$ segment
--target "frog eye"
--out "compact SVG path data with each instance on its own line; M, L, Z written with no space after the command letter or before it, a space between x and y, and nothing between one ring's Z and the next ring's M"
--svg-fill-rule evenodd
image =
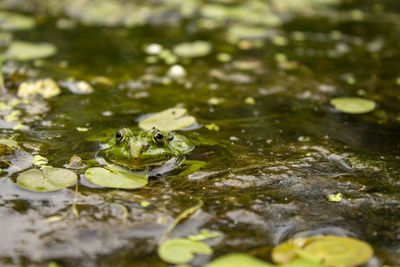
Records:
M119 130L116 134L116 139L117 143L119 143L123 141L124 139L125 141L125 131L123 130Z
M162 133L157 130L155 131L154 131L153 135L153 139L156 143L161 144L163 140L164 136Z

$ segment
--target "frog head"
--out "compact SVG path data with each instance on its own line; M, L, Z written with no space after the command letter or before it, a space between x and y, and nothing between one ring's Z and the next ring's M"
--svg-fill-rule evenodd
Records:
M192 151L194 147L184 136L174 133L168 132L164 132L154 128L147 131L141 131L136 134L129 129L123 128L117 132L114 138L109 143L109 147L101 151L106 161L114 164L123 166L130 169L150 169L153 167L159 166L173 158L180 158Z

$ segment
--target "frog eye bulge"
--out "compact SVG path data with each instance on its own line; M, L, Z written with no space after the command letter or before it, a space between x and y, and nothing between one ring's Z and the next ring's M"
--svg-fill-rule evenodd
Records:
M164 136L162 133L156 130L157 131L154 131L153 135L153 139L155 142L159 144L162 143Z
M123 130L119 130L116 134L116 142L118 143L122 142L125 138L125 131Z

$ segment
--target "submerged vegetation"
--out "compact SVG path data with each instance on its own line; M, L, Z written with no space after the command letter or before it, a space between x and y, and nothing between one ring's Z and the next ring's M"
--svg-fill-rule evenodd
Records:
M353 0L184 0L64 0L5 0L0 2L0 164L0 211L1 223L0 266L75 266L261 266L394 266L400 264L400 182L399 178L400 66L400 6L397 1Z

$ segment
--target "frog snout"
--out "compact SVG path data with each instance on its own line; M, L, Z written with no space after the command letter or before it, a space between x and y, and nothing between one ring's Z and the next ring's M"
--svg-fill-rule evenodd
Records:
M130 156L134 158L139 158L143 152L148 150L149 146L148 144L141 144L143 145L132 146L130 151L130 153L131 151Z

